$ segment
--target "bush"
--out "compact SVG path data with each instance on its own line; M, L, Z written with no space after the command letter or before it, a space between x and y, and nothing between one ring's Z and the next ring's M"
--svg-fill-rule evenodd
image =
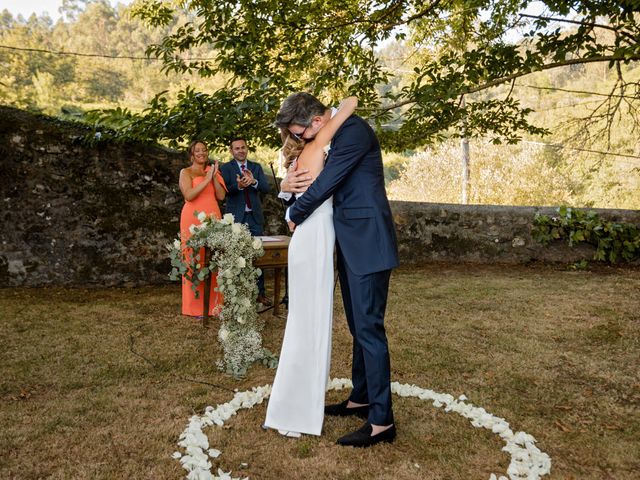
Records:
M571 197L569 179L553 159L553 153L541 146L529 144L495 146L480 141L470 142L470 183L468 189L468 202L478 204L529 205L556 205L570 202ZM462 184L461 149L459 142L449 141L416 154L409 159L397 180L391 182L388 187L389 197L394 200L417 201L445 203L460 203Z
M640 230L637 226L627 223L607 221L600 218L597 212L574 209L563 206L558 209L559 216L536 215L532 232L533 238L541 244L546 245L555 240L566 240L570 246L582 243L593 245L596 249L593 260L616 264L620 259L629 262L640 258Z

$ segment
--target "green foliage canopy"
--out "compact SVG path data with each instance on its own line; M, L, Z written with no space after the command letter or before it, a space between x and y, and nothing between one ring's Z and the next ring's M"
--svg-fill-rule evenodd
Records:
M524 134L544 134L546 130L529 122L529 111L509 92L499 98L488 90L539 70L603 61L620 76L619 88L628 92L634 85L624 80L620 65L640 58L637 0L609 1L533 0L442 0L420 1L386 0L370 2L359 0L247 0L227 1L195 0L138 0L132 13L151 27L166 29L180 17L182 21L160 40L147 48L147 54L162 60L165 73L196 74L204 78L224 78L224 86L208 90L185 86L174 103L167 92L160 92L140 115L121 109L93 113L94 122L117 127L116 135L144 140L161 140L176 146L197 135L221 147L236 132L275 146L280 140L271 124L282 100L293 91L306 90L333 104L347 94L359 95L363 115L375 123L387 148L401 149L416 147L447 136L487 136L495 142L516 142ZM400 42L407 53L403 71L387 67L378 53L392 42ZM200 56L204 48L213 54Z

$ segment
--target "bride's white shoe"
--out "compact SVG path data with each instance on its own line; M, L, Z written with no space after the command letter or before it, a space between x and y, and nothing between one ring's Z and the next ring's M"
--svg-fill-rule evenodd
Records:
M300 438L302 433L291 431L278 430L278 433L286 437L293 438Z

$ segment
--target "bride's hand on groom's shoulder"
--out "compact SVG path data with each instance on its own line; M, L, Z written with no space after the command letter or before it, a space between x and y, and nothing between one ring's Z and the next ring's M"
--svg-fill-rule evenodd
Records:
M312 178L309 174L309 169L301 169L295 171L289 170L281 183L281 191L292 193L304 193L312 182Z

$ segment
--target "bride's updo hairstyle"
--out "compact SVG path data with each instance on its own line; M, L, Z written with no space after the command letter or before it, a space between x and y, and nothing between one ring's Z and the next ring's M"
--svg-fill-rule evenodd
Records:
M306 142L303 140L298 140L293 137L286 129L281 129L280 131L283 142L283 146L281 150L281 154L283 161L283 166L285 170L289 168L293 161L299 156L302 151L304 147Z

